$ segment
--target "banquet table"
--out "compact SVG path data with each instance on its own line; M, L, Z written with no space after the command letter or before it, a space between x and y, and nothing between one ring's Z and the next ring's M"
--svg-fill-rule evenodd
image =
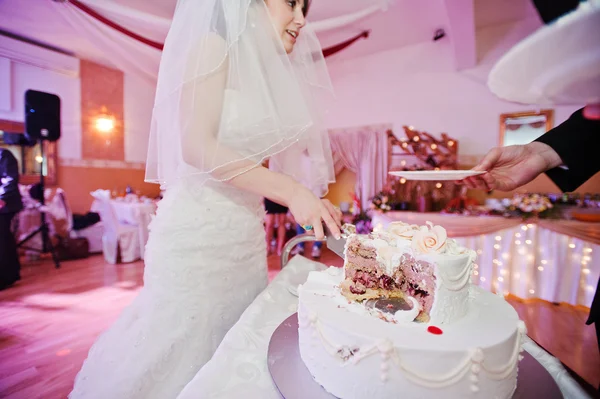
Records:
M22 240L41 226L41 210L44 210L51 237L55 235L63 236L67 235L70 225L67 212L57 196L52 196L46 195L47 202L45 206L40 206L39 203L24 198L24 209L18 213L15 223L17 228L15 234L18 242ZM36 234L25 243L25 247L34 249L41 250L42 246L42 238L41 234ZM34 257L40 256L37 252L26 250L27 254Z
M281 399L282 397L273 382L268 369L267 359L268 347L271 336L280 323L297 311L298 298L290 292L290 288L305 282L309 272L315 270L324 270L327 266L296 255L246 310L226 335L212 358L197 374L193 381L188 384L178 399L214 398ZM568 373L559 360L549 354L534 342L528 338L523 347L545 367L556 381L565 398L590 398Z
M473 282L487 290L515 295L521 298L539 298L552 302L563 302L590 307L592 302L600 275L600 223L593 223L574 220L534 220L526 221L516 218L507 218L496 216L472 216L436 213L398 212L376 213L371 220L375 228L383 228L396 220L411 224L424 225L428 222L445 227L449 237L454 238L459 244L477 251L477 259Z

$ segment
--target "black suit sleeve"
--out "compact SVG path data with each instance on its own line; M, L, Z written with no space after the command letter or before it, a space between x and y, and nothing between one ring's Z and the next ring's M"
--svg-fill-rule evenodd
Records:
M556 151L568 169L558 167L545 172L559 187L564 192L573 191L600 170L600 121L586 119L583 115L583 108L574 113L564 122L535 140L547 144Z

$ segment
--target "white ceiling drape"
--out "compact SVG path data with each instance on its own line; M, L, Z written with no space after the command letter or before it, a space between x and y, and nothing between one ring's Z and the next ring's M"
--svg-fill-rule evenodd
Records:
M388 140L387 131L391 129L391 125L374 125L343 129L335 129L329 131L331 146L337 169L341 166L356 174L355 193L359 196L362 209L367 210L372 197L383 189L388 179Z
M115 67L127 74L136 75L154 85L156 81L161 54L161 51L138 41L108 26L71 5L67 3L60 3L57 10L65 20L100 51L107 56ZM142 14L138 13L138 18L142 18Z
M107 25L68 2L61 3L50 2L54 12L80 35L81 39L94 46L97 51L109 59L112 65L128 74L137 75L151 84L155 84L158 73L161 51L126 35ZM99 0L80 0L81 3L90 8L107 19L145 38L160 43L164 43L172 19L146 11L142 8L133 8L115 1ZM368 6L361 10L317 21L312 23L315 30L322 31L338 29L351 24L387 9L390 0L379 0L376 4Z

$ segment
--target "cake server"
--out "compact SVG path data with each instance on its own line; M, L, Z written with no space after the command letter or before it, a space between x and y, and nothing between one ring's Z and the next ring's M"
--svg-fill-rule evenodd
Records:
M356 233L356 229L355 226L348 224L344 224L341 228L341 235L340 239L336 239L327 228L326 235L326 243L328 248L343 259L345 258L345 248L347 239L350 234Z
M343 259L345 256L344 254L347 236L347 234L342 234L340 239L336 239L329 231L326 237L326 242L327 248Z

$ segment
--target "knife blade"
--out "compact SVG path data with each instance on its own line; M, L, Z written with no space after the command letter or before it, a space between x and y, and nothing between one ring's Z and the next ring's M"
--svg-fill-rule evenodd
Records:
M345 258L345 252L344 254L346 244L347 234L342 234L339 240L334 237L329 233L326 238L326 242L327 248L343 259Z

